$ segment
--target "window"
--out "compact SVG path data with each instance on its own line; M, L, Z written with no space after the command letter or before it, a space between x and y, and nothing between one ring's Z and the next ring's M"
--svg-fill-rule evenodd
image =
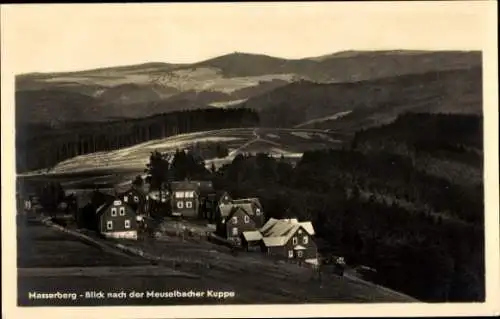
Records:
M288 252L288 256L289 258L293 258L293 250L289 250Z
M304 236L303 239L303 244L308 244L308 236Z
M188 201L185 203L187 209L188 208L192 208L192 206L193 206L191 201Z
M233 216L235 217L232 217L232 222L233 224L237 224L238 223L238 219L237 216Z
M124 196L124 202L128 202L128 196Z
M249 216L245 215L244 217L244 221L245 223L249 223L250 221L250 220Z
M298 243L297 237L293 237L292 241L293 243L293 245L297 245Z
M178 201L177 204L177 208L182 209L184 206L182 201Z
M111 207L111 216L116 216L117 214L117 210L114 206L112 209Z
M125 214L125 207L121 207L120 206L119 211L120 216L124 216Z
M184 193L185 198L191 198L191 192L187 191Z
M130 228L130 220L125 220L125 228L128 229Z
M237 236L238 234L238 229L239 228L236 227L232 228L232 234L233 236Z
M112 230L113 228L113 222L111 221L107 221L107 228L108 230Z
M134 196L134 202L138 203L139 201L139 200L138 196Z
M261 211L258 207L256 210L256 215L261 215Z
M175 198L184 198L184 194L185 196L184 192L175 192Z
M301 257L299 258L303 257L303 251L298 251L297 253L298 257Z
M298 232L298 234L302 234L302 229L299 229Z

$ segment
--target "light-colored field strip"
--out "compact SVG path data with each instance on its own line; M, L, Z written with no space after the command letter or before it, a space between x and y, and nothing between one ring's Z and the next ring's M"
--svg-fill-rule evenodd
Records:
M223 159L206 159L207 168L213 162L217 165L225 164L233 160L233 158L255 142L259 141L269 144L274 152L282 149L279 153L288 156L287 148L293 146L296 141L288 139L288 135L306 141L319 140L336 144L342 141L333 139L325 130L305 129L265 128L232 128L226 129L197 132L176 135L162 139L153 140L128 147L108 152L99 152L81 155L63 161L59 163L49 171L42 170L21 174L17 176L50 176L54 174L66 174L103 171L103 174L107 174L111 171L129 171L138 172L142 171L149 160L150 153L155 149L162 152L173 151L178 148L187 147L196 143L215 142L230 143L237 142L231 148L228 156ZM274 138L278 137L279 141L273 141L264 138L272 133ZM301 152L293 152L296 158Z
M127 266L123 267L119 266L93 267L86 267L42 268L18 268L18 275L24 277L60 277L67 276L72 277L76 276L87 277L93 277L132 276L145 276L149 277L160 276L194 278L192 279L200 278L197 275L185 273L164 267L154 266L142 265L140 266Z

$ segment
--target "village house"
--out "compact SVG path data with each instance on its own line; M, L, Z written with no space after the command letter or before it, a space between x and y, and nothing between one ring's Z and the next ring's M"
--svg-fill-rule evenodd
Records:
M233 199L231 202L234 204L251 204L252 206L252 210L254 213L253 218L256 224L256 227L259 228L263 226L265 221L265 217L262 205L259 199L257 198L245 198L241 199Z
M148 207L150 216L159 217L164 217L170 215L171 210L170 203L170 192L167 190L150 190L147 195L149 199L149 203Z
M189 181L176 181L170 183L170 195L171 212L172 216L180 216L184 217L195 218L199 217L199 187L197 182Z
M215 202L216 196L212 181L197 181L199 198L199 214L200 218L208 220L212 220L214 218L215 208L216 207Z
M96 231L99 231L98 220L96 212L99 207L108 202L111 202L117 198L114 194L114 191L106 190L98 190L96 189L89 194L81 193L77 196L77 211L75 220L79 228L84 228Z
M255 212L253 206L248 203L243 203L241 204L230 204L222 205L221 210L221 217L220 221L217 225L217 233L223 236L227 239L234 242L239 245L241 242L241 234L246 231L256 230L258 228L255 219Z
M242 234L243 244L245 247L260 246L267 255L285 258L289 260L314 264L318 263L317 254L317 246L313 239L315 232L311 222L300 222L296 219L278 219L270 218L260 230L252 231L247 231Z
M137 239L137 231L138 227L135 210L128 204L119 199L114 199L116 200L106 202L97 208L96 212L98 229L101 234L109 238L116 238Z
M149 195L141 188L136 186L132 186L131 188L125 191L118 194L118 198L133 208L136 212L136 214L149 216L150 210L150 202Z

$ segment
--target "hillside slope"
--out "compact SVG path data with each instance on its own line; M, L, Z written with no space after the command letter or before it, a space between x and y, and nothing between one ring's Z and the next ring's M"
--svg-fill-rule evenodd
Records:
M211 67L221 70L225 76L232 77L257 76L267 74L276 74L291 73L314 82L348 82L395 76L416 73L423 73L431 71L459 69L477 66L481 66L481 52L441 51L443 52L393 50L394 51L346 51L314 58L296 59L285 59L262 55L242 53L233 53L198 63L193 66Z
M263 126L291 127L310 121L314 123L303 127L342 129L353 129L387 123L395 119L397 115L407 111L441 113L451 113L482 114L482 72L480 68L422 73L372 80L344 83L321 84L304 81L293 83L248 100L239 106L259 111ZM334 120L314 122L313 120L334 115L344 111L346 114Z

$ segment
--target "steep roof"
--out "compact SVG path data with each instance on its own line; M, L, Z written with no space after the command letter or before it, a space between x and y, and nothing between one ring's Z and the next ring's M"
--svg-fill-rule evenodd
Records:
M119 205L127 206L131 208L128 204L124 202L119 199L113 198L112 200L108 200L99 206L96 210L96 214L99 215L103 213L104 213L104 211L116 201L120 201L122 203Z
M132 186L127 189L123 191L118 193L118 196L121 197L125 196L126 195L131 192L138 194L140 196L145 197L149 194L142 189L141 188Z
M99 206L96 210L96 214L100 214L111 204L108 202L106 203L105 203Z
M260 200L257 198L243 198L241 199L233 199L232 202L235 203L251 203L255 205L257 207L262 210L262 206Z
M97 190L92 192L89 196L90 203L96 207L100 206L105 203L116 199L116 194L115 196L114 191L108 190L102 191L104 190Z
M227 217L230 213L232 209L233 209L235 205L231 204L219 204L219 209L221 217Z
M246 214L247 214L252 217L256 214L252 205L253 204L248 203L238 204L230 203L228 204L220 204L219 207L221 217L227 217L233 213L239 208L244 210Z
M245 239L247 242L254 241L258 241L262 239L263 238L261 233L258 231L244 231L242 234Z
M224 201L224 197L227 197L227 201L231 201L232 199L230 195L227 191L225 191L221 193L219 192L218 191L219 201L219 202L223 202Z
M266 246L282 246L301 228L305 230L311 236L315 234L315 232L311 222L300 222L296 219L278 219L270 218L263 226L260 230L263 237L263 241Z
M179 190L198 190L199 186L198 183L199 182L186 180L187 181L172 181L170 184L170 188L172 191Z
M253 219L254 215L253 211L253 207L249 204L242 204L238 205L233 205L233 206L227 216L228 219L232 217L236 212L241 211L248 216Z

